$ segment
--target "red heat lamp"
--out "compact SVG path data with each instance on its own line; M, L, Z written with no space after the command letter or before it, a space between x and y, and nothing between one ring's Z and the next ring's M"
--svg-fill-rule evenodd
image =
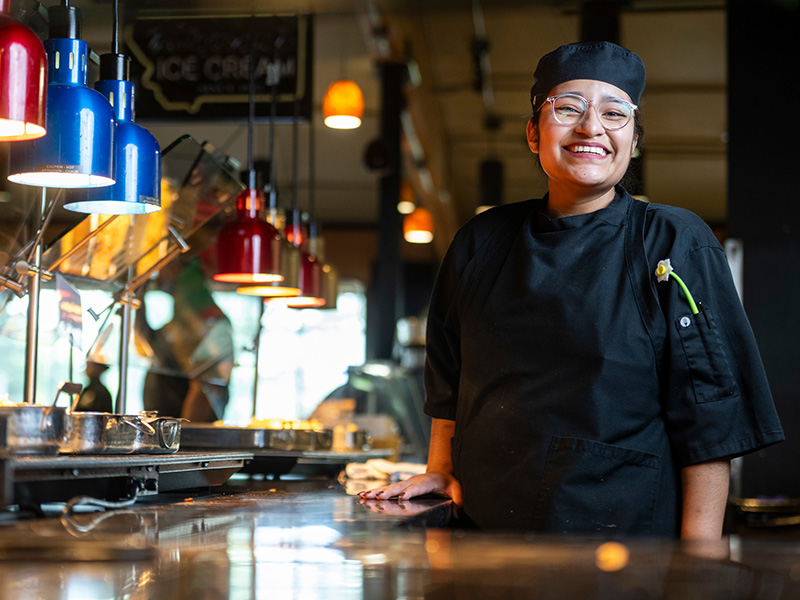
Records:
M252 284L284 281L281 272L281 249L282 239L278 229L260 217L265 201L265 196L262 191L251 188L243 191L236 199L237 218L223 227L218 238L218 258L217 273L212 277L216 281L241 284Z
M322 308L326 303L324 292L324 275L322 262L313 254L298 245L294 245L299 252L299 263L296 268L297 278L298 294L293 295L267 298L265 302L275 303L292 308ZM287 238L296 240L300 239L303 234L300 227L294 226L288 231ZM237 292L244 293L241 288Z
M46 119L47 59L44 46L34 32L11 16L11 0L0 0L0 83L0 142L7 142L37 139L46 135Z
M288 307L293 308L317 308L325 305L325 299L323 295L323 265L315 256L301 249L300 276L300 285L301 293L297 296L283 300Z

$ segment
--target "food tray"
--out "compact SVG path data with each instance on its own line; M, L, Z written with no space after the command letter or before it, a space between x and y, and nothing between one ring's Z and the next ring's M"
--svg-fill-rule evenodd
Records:
M217 426L210 424L184 424L181 434L181 443L184 448L251 449L269 449L293 451L307 451L330 450L333 443L333 430L308 430L284 428L279 429L240 427Z

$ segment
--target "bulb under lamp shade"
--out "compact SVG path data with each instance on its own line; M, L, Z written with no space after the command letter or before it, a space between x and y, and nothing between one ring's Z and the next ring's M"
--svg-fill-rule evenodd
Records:
M0 0L0 83L0 142L22 141L40 138L46 134L45 125L47 59L43 44L32 30L10 16L11 0Z
M100 60L101 79L95 84L95 88L106 97L113 108L116 119L116 181L113 185L101 188L68 191L64 208L77 212L101 214L145 214L160 210L161 166L159 144L149 131L133 122L134 114L134 84L128 80L129 57L119 54L104 54Z
M410 183L406 180L403 180L401 184L398 204L397 205L397 210L399 213L404 215L412 213L416 207L415 200L415 195Z
M243 284L264 283L284 280L281 271L281 260L282 238L276 228L259 216L266 200L262 190L246 189L236 198L237 214L234 220L223 227L219 234L217 242L217 273L212 278L217 281Z
M45 42L48 64L46 125L47 135L38 139L19 142L11 147L9 159L9 180L15 183L34 186L64 188L100 187L114 184L114 148L116 128L114 113L106 98L101 93L87 87L89 48L86 42L77 38L80 23L78 8L69 6L54 6L49 8L51 38Z
M404 239L411 243L429 243L433 240L434 234L434 224L432 214L426 209L419 207L409 214L404 217L403 225Z
M300 294L299 280L300 250L295 246L283 238L281 254L281 271L284 278L281 282L276 281L238 287L236 292L243 295L260 296L268 300L277 297L292 297Z
M406 200L401 199L397 205L397 209L398 213L405 215L411 214L415 210L416 206L415 206L414 202Z
M351 80L339 80L332 83L328 88L322 102L322 109L325 126L336 129L353 129L360 126L364 110L364 98L359 86Z

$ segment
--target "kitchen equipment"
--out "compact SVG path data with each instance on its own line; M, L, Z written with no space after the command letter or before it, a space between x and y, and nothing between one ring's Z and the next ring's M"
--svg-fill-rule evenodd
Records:
M11 406L0 406L0 450L19 455L57 455L63 437L66 412L65 408L37 405L19 404Z
M172 417L159 417L152 413L140 413L140 423L146 427L137 430L137 435L134 444L134 451L138 453L173 453L179 449L182 426L182 422L189 420ZM153 433L149 432L148 428L153 429Z
M333 443L333 430L308 430L289 428L269 428L217 426L210 424L191 424L183 428L182 432L184 445L196 448L224 448L289 450L296 451L331 450Z
M59 451L63 454L160 454L176 452L179 448L181 423L180 419L168 417L158 417L150 412L137 415L120 415L107 413L75 411L68 414L65 419L65 435Z
M30 403L10 404L5 401L0 407L0 451L4 450L12 454L25 455L56 455L63 440L66 414L66 409L55 406L61 393L79 394L82 388L81 384L65 382L58 389L51 406L45 406Z

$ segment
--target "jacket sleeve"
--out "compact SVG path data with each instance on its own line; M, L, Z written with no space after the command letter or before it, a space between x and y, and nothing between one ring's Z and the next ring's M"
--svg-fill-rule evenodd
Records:
M657 284L666 322L666 368L663 373L662 390L667 426L679 465L686 466L728 456L733 457L749 453L783 440L784 436L774 405L767 379L753 333L735 288L725 254L710 232L701 231L696 239L682 248L673 247L672 266L684 282L701 309L698 314L693 314L684 292L674 278ZM649 257L654 271L658 260L663 257Z
M426 340L426 359L424 372L425 394L424 413L436 418L455 420L461 364L460 334L456 308L457 304L456 300L459 282L456 264L456 245L452 244L449 249L440 267L431 297L427 321Z

